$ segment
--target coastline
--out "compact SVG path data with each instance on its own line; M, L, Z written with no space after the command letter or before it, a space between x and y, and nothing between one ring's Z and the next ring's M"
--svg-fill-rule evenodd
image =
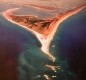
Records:
M47 42L49 48L50 43L53 39L55 34L58 29L60 24L65 20L75 14L76 14L84 8L86 7L86 6L82 6L70 12L68 12L62 16L58 21L56 17L56 20L55 20L51 23L50 27L54 26L53 31L52 29L50 34L46 36L47 38L47 40L48 44ZM57 17L58 17L58 16L57 15Z
M49 48L50 43L52 40L55 34L58 29L59 25L65 20L75 14L76 14L84 8L86 7L86 6L81 6L83 7L80 7L70 12L68 12L64 14L63 13L63 17L62 15L58 20L58 15L57 17L50 25L49 27L52 28L50 32L46 37L46 41L48 45Z
M21 27L32 33L32 34L36 36L41 43L42 45L41 49L51 61L55 61L52 59L54 58L50 53L49 55L49 51L45 50L42 50L42 47L45 47L44 44L46 41L46 37L30 29L25 26L22 25L18 23L13 21L10 19L8 14L11 14L11 12L16 10L20 8L16 8L14 9L10 9L3 13L3 15L8 21Z
M34 35L34 34L38 34L41 38L42 36L42 35L28 28L27 27L20 24L12 20L10 16L8 15L11 15L13 11L15 11L21 8L13 8L15 9L10 9L3 13L3 15L6 19L14 24L18 24L16 25L20 26L25 29L29 31Z
M53 36L55 36L53 35L57 32L56 31L61 23L68 18L75 14L76 14L84 8L86 7L86 6L81 6L83 7L80 7L72 11L67 12L60 17L59 19L57 18L53 21L49 27L55 26L54 29L54 31L53 29L49 35L47 35L47 37L50 37L50 35ZM57 15L57 17L58 17L58 16ZM57 19L58 19L58 20L57 21Z
M74 14L75 14L85 7L86 7L86 6L81 6L83 7L80 7L76 9L68 11L64 13L58 14L59 15L53 18L45 19L43 19L44 22L45 20L45 22L50 20L50 23L48 27L46 25L44 28L39 24L38 23L37 27L39 27L39 25L41 26L42 30L41 29L37 29L33 24L33 27L31 28L27 27L30 25L28 23L28 26L25 22L24 24L24 21L17 22L15 18L15 20L12 19L16 17L18 17L22 18L27 17L27 18L32 16L33 17L37 18L37 20L42 20L40 19L35 15L16 15L11 12L13 12L21 8L18 8L10 9L6 11L3 13L5 18L8 18L9 21L16 23L21 26L23 26L29 29L34 32L36 32L41 35L45 36L47 38L50 34L51 36L52 32L56 32L54 31L58 29L57 28L56 26L59 26L60 22L61 23L69 17L73 15ZM13 15L15 17L12 18ZM56 33L52 33L54 34ZM43 23L43 22L42 21L42 23Z
M78 8L72 11L66 13L58 18L58 15L57 18L50 24L49 28L51 28L51 29L50 33L46 36L43 35L31 29L27 28L27 26L24 26L10 19L9 14L13 14L11 13L17 9L18 9L20 8L10 9L3 13L3 14L6 19L14 24L16 24L25 29L32 33L34 34L32 35L35 35L41 43L42 45L41 50L46 54L47 54L48 57L54 62L55 61L55 57L54 56L50 54L49 49L50 42L51 42L55 34L58 29L59 25L65 20L75 14L82 10L82 9L86 7L86 6L85 6Z

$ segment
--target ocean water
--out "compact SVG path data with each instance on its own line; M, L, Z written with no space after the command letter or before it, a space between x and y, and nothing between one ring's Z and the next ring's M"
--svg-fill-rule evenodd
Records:
M84 80L86 79L85 75L86 69L86 8L84 8L84 9L77 13L78 14L73 15L67 19L65 20L60 24L58 29L55 35L54 34L54 38L51 43L50 47L50 51L53 55L57 56L57 63L63 67L64 67L64 70L70 70L70 72L71 72L75 75L75 79L73 80ZM56 47L52 47L53 44Z
M41 73L45 70L47 69L42 65L49 63L47 62L50 62L47 57L40 49L41 45L37 38L31 33L17 25L12 23L8 21L1 15L0 16L0 80L25 80L29 79L30 80L30 77L35 77L33 76ZM18 79L19 77L20 75L20 79Z
M46 74L54 80L84 80L83 78L85 74L81 74L85 72L85 64L86 64L85 60L86 54L85 56L86 50L85 52L86 44L86 36L85 38L86 32L86 9L84 9L78 13L77 14L70 17L60 24L59 28L54 36L54 38L51 43L50 48L50 53L56 57L56 62L54 63L50 61L47 57L41 50L41 44L36 37L31 33L17 25L12 23L8 21L0 14L0 80L47 80L44 78L44 74ZM57 72L54 72L45 67L45 64L54 65L54 66L58 66L61 68L57 69ZM57 77L52 77L54 75ZM55 45L54 46L54 47L51 46Z

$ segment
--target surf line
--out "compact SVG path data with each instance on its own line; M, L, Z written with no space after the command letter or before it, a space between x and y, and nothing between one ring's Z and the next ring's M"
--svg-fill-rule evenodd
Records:
M50 60L52 60L54 63L56 58L53 55L51 55L51 53L49 52L49 46L60 24L65 20L71 16L77 13L78 12L83 9L84 7L79 8L73 11L69 12L62 16L59 20L54 20L54 23L53 22L51 23L52 25L49 26L50 27L50 26L54 26L54 28L48 36L45 36L29 28L27 28L26 26L24 26L12 20L9 18L9 14L12 14L12 12L17 10L21 8L13 8L13 9L9 9L9 10L7 10L7 11L3 12L3 15L8 21L12 22L13 24L17 24L18 26L20 26L33 34L32 34L36 36L42 45L41 49L48 57ZM86 6L85 6L86 7Z

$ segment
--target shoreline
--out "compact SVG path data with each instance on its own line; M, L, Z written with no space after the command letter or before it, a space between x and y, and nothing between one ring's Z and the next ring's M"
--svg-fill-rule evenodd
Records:
M3 13L3 15L6 19L14 24L15 24L22 27L23 28L31 32L32 34L33 32L33 36L35 34L39 34L38 33L28 28L27 27L20 24L12 20L10 16L8 15L11 15L13 11L15 11L21 8L13 8L15 9L10 9ZM41 34L38 35L43 36Z
M46 37L26 27L26 26L24 26L16 22L15 22L10 19L9 19L9 16L7 15L10 12L10 15L12 11L14 11L20 8L10 9L3 13L4 18L6 18L8 21L19 26L19 27L21 27L32 33L32 34L35 35L42 45L42 47L41 48L46 46L43 46L44 43L45 43L46 38L45 38ZM49 52L45 50L40 49L44 52L48 58L52 61L52 62L54 57L51 54L49 54ZM11 10L11 11L10 11Z
M76 14L84 8L86 7L86 6L82 6L74 10L67 12L64 14L62 14L64 15L60 17L58 21L56 17L56 20L53 21L50 26L51 27L54 25L55 26L53 31L52 29L52 32L46 37L49 37L54 36L59 26L63 21L72 16L75 14ZM58 16L57 15L57 17L58 17Z
M57 19L51 23L50 27L54 26L54 28L51 33L47 36L46 37L46 43L44 44L47 44L48 51L49 51L49 47L51 42L53 39L55 34L58 29L59 25L65 20L75 14L76 14L84 8L86 7L86 6L81 6L83 7L80 7L71 12L69 12L65 14L58 20ZM47 47L42 47L42 51L43 50Z
M41 44L42 44L41 50L46 54L47 57L52 61L55 61L55 58L49 53L48 48L46 48L46 44L45 44L46 43L46 37L41 34L40 34L37 32L26 27L26 26L24 26L10 19L8 14L12 14L12 11L14 11L20 8L14 8L14 9L10 9L6 11L3 13L4 18L6 18L10 22L17 25L25 29L33 34L34 35L37 37ZM43 47L45 47L43 48ZM46 48L46 49L45 48Z
M8 10L3 13L3 15L6 19L14 24L16 24L21 27L32 33L32 34L36 36L41 43L42 45L41 49L46 55L47 53L48 58L54 62L55 62L55 57L54 56L50 54L49 49L50 44L55 34L58 29L59 25L65 20L75 14L76 14L84 8L86 7L86 6L85 6L78 8L72 11L68 12L64 14L58 18L58 15L56 18L50 25L49 28L52 28L50 33L46 36L43 35L31 29L26 26L20 24L10 19L9 14L13 14L11 13L17 9L18 9L20 8L10 9Z

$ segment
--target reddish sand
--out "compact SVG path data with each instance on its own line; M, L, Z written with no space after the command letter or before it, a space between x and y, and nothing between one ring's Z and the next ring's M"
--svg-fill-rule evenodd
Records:
M80 7L76 9L71 11L67 11L66 13L62 14L61 14L58 16L53 20L52 21L50 25L49 25L47 30L46 26L43 30L43 27L40 31L40 33L37 33L39 32L35 30L37 29L29 28L28 29L28 25L27 27L23 22L19 23L16 22L12 20L13 19L9 16L14 14L11 13L17 9L13 9L7 10L7 11L3 13L4 17L9 21L20 26L21 27L25 28L26 29L30 32L34 34L34 36L35 34L37 38L38 38L42 45L41 50L46 54L47 54L48 57L53 61L55 61L55 57L54 56L50 54L49 50L49 46L53 38L53 37L58 29L58 28L61 23L62 22L68 18L69 17L75 14L85 7L86 7L85 5L84 7Z
M34 23L28 24L29 21L26 20L25 17L29 18L31 16L27 16L19 15L21 16L17 15L13 15L11 11L10 11L6 13L6 15L9 19L18 23L24 26L26 26L26 27L31 29L39 33L45 35L43 36L47 36L48 35L50 30L52 29L48 27L50 26L49 25L55 20L53 19L51 19L41 20L37 18L36 22L37 21L35 26ZM23 19L23 21L18 22L17 19ZM44 26L41 25L46 25ZM14 18L15 18L15 19L14 20Z
M55 19L50 25L49 28L50 28L49 33L47 36L48 38L52 36L54 36L55 32L57 31L59 26L61 23L62 22L68 18L69 17L77 13L81 10L86 7L86 5L82 6L81 6L77 8L74 10L70 10L62 14L59 14Z
M60 23L65 19L70 16L80 11L83 7L80 7L74 10L70 10L62 14L60 14L56 17L51 19L46 19L40 22L37 22L37 26L33 25L32 27L29 27L31 24L30 25L26 23L25 24L25 20L21 22L16 22L19 23L21 25L26 26L26 27L31 29L45 36L49 36L54 30L55 33L55 28L57 31L57 27L54 26L57 25L60 21ZM17 15L13 15L12 12L13 11L10 11L5 14L10 20L11 20L15 22L17 21L13 20L11 16L17 16ZM42 27L41 23L46 24L44 23L48 22L48 25L43 27ZM28 16L22 15L19 16L19 14L18 17L22 17L21 18L25 16L25 17L29 17ZM36 18L39 20L41 19ZM15 10L16 10L16 9L15 8Z

